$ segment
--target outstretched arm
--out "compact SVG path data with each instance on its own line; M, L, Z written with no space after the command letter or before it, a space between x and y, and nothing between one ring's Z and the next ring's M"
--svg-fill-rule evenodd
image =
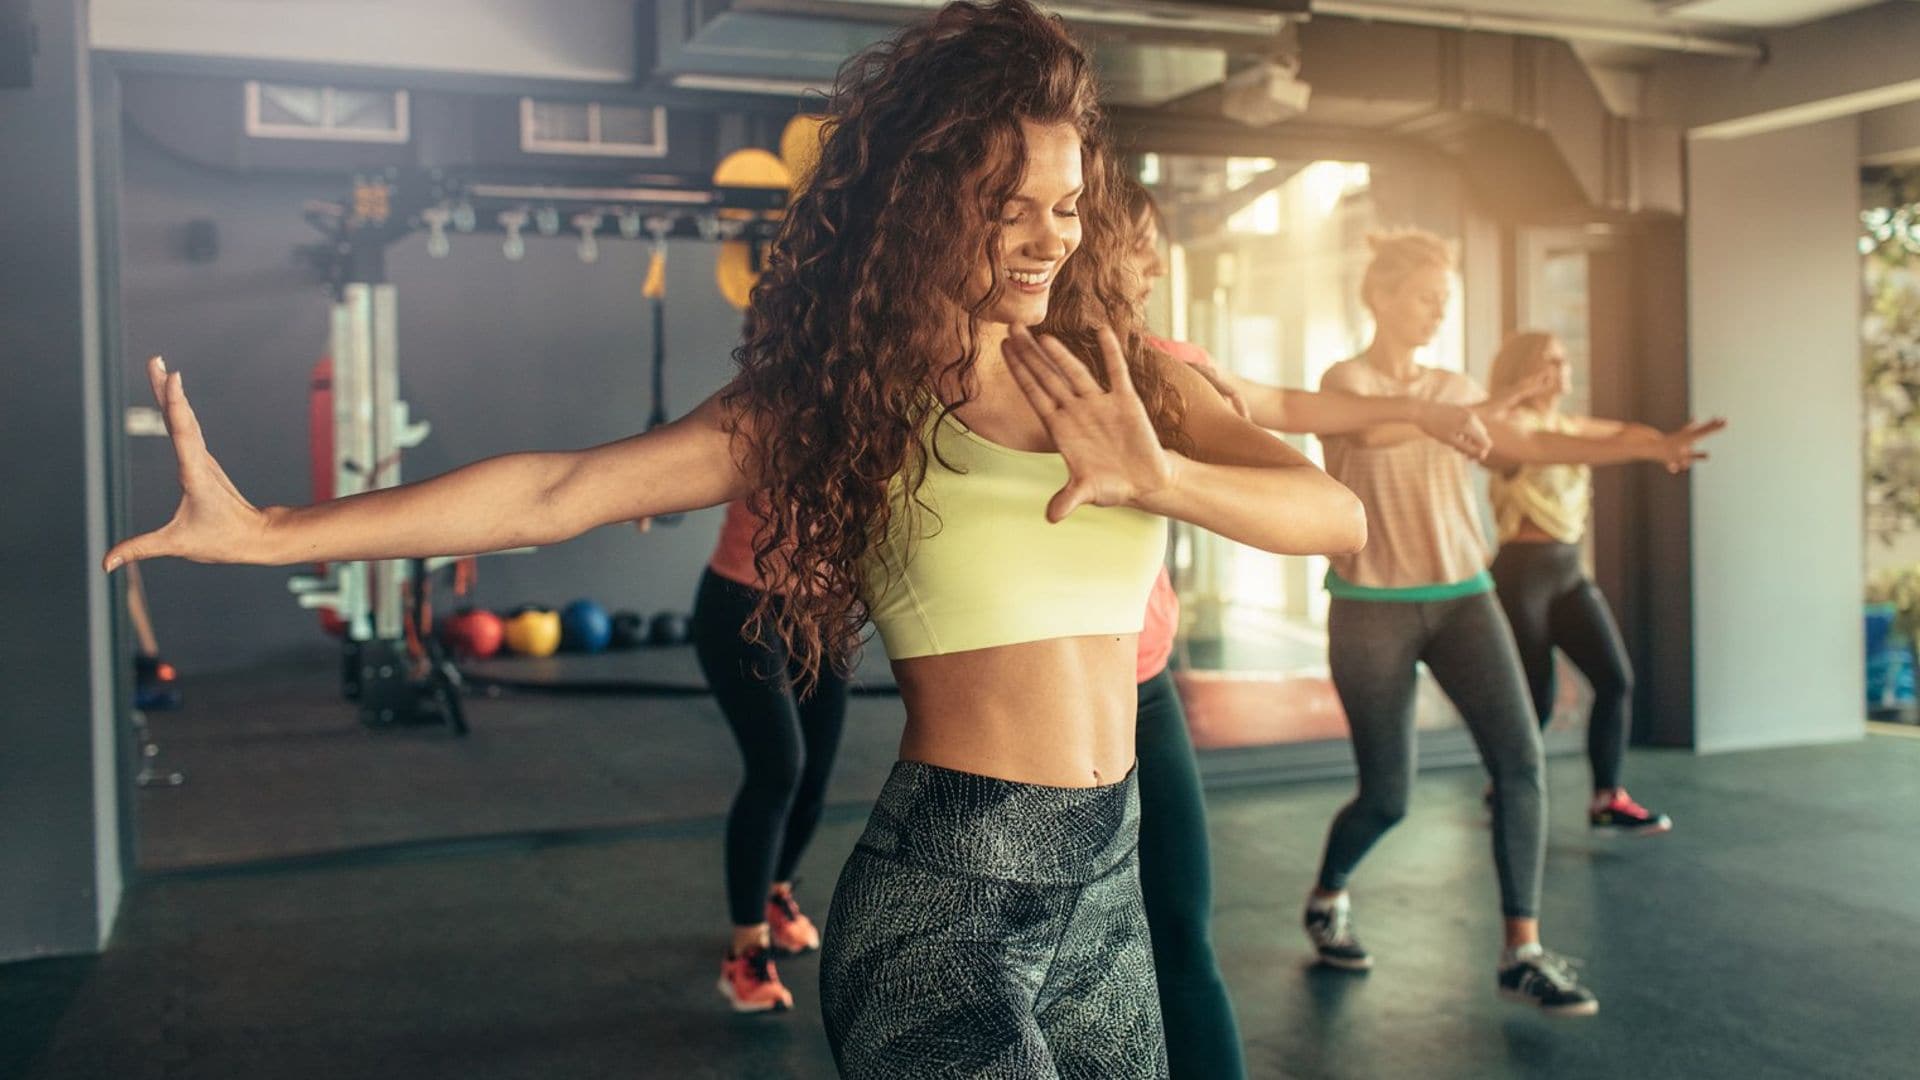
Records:
M752 487L733 455L732 420L716 395L688 416L647 433L583 451L511 454L478 462L431 479L307 506L257 508L244 498L208 450L178 373L170 373L157 357L149 365L149 376L167 422L177 457L182 499L172 520L160 529L120 542L105 557L108 571L135 560L168 556L203 562L270 564L462 555L562 541L599 525L715 505L745 493Z
M1661 463L1670 473L1682 472L1709 455L1697 449L1697 442L1722 430L1728 421L1720 418L1692 422L1668 434L1643 425L1608 421L1577 422L1572 433L1526 430L1505 419L1489 417L1486 424L1495 444L1486 464L1493 469L1510 469L1521 465L1558 464L1610 465L1644 461Z
M1168 360L1167 374L1188 403L1185 430L1195 448L1191 457L1162 449L1131 381L1117 339L1103 330L1101 341L1109 388L1101 389L1087 366L1056 340L1015 328L1006 351L1011 371L1067 461L1072 479L1048 505L1049 520L1059 521L1082 505L1129 505L1186 521L1234 540L1280 554L1345 553L1360 549L1366 539L1365 513L1357 498L1292 448L1241 417L1196 373Z
M1366 396L1337 390L1309 391L1270 386L1229 374L1224 376L1247 404L1251 420L1261 427L1290 433L1326 436L1355 435L1370 445L1389 445L1424 437L1432 438L1477 460L1485 455L1492 444L1475 408L1405 397Z

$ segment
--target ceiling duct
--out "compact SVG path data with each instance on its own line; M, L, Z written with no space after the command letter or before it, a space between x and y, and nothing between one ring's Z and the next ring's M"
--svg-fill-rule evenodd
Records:
M903 23L937 8L945 0L691 0L654 5L658 20L653 69L640 71L640 80L678 88L796 96L828 87L841 62L862 48L893 33ZM1308 0L1073 0L1045 5L1066 19L1091 47L1111 104L1152 108L1222 82L1230 72L1269 60L1294 21L1306 16Z
M1175 152L1367 158L1400 152L1453 160L1486 205L1507 216L1544 218L1581 208L1670 212L1679 209L1679 132L1612 114L1580 57L1564 42L1544 37L1321 15L1305 22L1305 0L1209 0L1197 3L1074 0L1046 5L1067 17L1094 53L1123 142ZM641 78L658 85L796 95L808 88L826 88L843 60L944 0L680 0L659 3L658 64Z

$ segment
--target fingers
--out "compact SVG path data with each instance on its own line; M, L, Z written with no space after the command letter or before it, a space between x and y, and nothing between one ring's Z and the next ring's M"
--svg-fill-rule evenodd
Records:
M1101 354L1106 371L1109 390L1116 393L1132 393L1134 389L1125 354L1117 337L1109 327L1101 326L1098 336ZM1244 402L1239 402L1239 409L1242 415L1246 415Z
M1092 501L1093 496L1092 489L1074 481L1056 493L1049 501L1046 511L1047 520L1051 523L1056 524L1063 520L1079 507Z
M1057 368L1031 334L1023 327L1016 326L1002 350L1018 380L1022 375L1046 399L1047 407L1043 408L1036 402L1035 409L1045 416L1077 396L1063 374ZM1034 393L1029 391L1029 400L1033 401Z
M1477 416L1469 413L1456 438L1462 449L1476 460L1482 460L1492 451L1492 440L1490 434Z
M1724 429L1727 425L1728 421L1720 416L1703 421L1698 421L1688 424L1682 431L1689 441L1696 440L1716 433Z
M130 565L141 560L166 554L162 535L164 529L130 538L119 543L109 550L103 561L104 570L110 573L125 565Z
M1046 422L1060 407L1059 402L1041 383L1033 371L1025 349L1016 345L1010 340L1004 351L1010 373L1034 412Z
M207 453L201 428L186 397L181 373L175 372L165 376L162 406L178 461L184 474L190 466L197 467L202 457Z
M1024 328L1018 328L1025 336L1025 341L1037 372L1044 376L1051 376L1055 381L1049 385L1054 386L1064 402L1066 397L1090 396L1102 393L1101 389L1084 363L1055 338L1050 335L1033 335Z
M154 356L147 362L146 371L150 386L156 405L162 408L163 414L166 403L166 391L168 372L164 359L159 356Z

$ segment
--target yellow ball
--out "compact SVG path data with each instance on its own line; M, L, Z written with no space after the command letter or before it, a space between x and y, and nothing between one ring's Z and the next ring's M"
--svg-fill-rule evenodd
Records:
M818 163L826 133L826 117L822 115L800 114L790 120L783 131L780 142L780 157L788 172L794 187L804 187Z
M561 621L558 612L535 609L523 612L506 621L504 636L507 647L516 654L537 657L551 656L558 650L561 639Z

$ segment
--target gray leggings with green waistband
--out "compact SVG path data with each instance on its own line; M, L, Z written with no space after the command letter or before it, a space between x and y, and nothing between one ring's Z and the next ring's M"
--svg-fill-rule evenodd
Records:
M1537 915L1544 850L1544 787L1542 746L1521 664L1507 620L1490 591L1436 601L1332 600L1328 626L1331 675L1348 718L1359 777L1359 793L1335 816L1318 880L1321 888L1340 891L1371 846L1405 814L1416 768L1414 727L1417 663L1423 661L1463 716L1494 785L1492 841L1504 915L1514 918Z

